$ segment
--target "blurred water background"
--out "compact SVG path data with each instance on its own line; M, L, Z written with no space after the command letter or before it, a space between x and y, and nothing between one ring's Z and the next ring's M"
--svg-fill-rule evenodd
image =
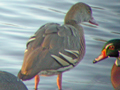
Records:
M82 24L82 25L84 29L86 42L86 54L84 58L77 67L63 74L63 90L114 90L112 86L110 78L111 70L113 64L115 60L115 58L110 58L101 62L94 64L92 63L93 59L97 57L100 53L102 47L105 42L103 42L114 38L120 38L120 0L0 0L0 70L7 71L12 73L16 76L20 69L23 61L24 51L26 47L26 43L30 36L34 34L39 27L44 24L50 22L54 22L58 23L63 24L64 18L64 17L66 13L72 5L78 2L83 2L91 6L93 11L93 16L99 24L99 26L94 26L90 24L86 23ZM57 76L54 76L50 77L41 77L41 81L39 84L38 90L57 90L56 79ZM24 81L29 90L34 90L34 79L32 79L28 81Z

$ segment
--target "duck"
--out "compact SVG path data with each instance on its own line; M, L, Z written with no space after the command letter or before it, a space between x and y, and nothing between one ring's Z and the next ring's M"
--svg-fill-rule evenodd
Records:
M26 86L19 78L12 74L8 72L4 71L0 71L0 90L28 90Z
M62 25L61 25L57 23L48 23L42 26L36 31L34 35L30 37L26 45L26 49L24 53L24 58L21 70L18 73L18 77L24 81L24 80L28 80L33 78L34 76L35 78L35 89L37 90L39 82L40 82L40 76L50 76L57 75L57 85L59 90L63 89L62 88L62 76L63 72L67 71L75 67L83 58L85 54L85 41L84 32L82 26L79 24L83 22L88 22L92 24L97 26L98 25L92 15L92 10L90 6L84 3L80 2L79 2L75 4L74 4L67 13L64 20L64 24Z
M109 57L115 57L116 58L115 63L114 63L112 68L111 71L111 81L113 86L115 90L120 90L120 39L113 39L108 41L104 44L104 45L102 49L101 53L98 57L93 60L93 63L96 63Z

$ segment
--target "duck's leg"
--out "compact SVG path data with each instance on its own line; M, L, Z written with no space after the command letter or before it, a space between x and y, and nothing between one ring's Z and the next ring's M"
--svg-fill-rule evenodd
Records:
M35 78L35 90L37 90L37 89L40 79L39 75L36 75Z
M58 73L57 81L57 85L59 90L62 90L62 73L60 73L59 75Z

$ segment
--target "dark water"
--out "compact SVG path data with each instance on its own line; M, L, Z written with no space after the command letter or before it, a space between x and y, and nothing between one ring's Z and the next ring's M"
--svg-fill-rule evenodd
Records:
M82 25L84 27L86 43L86 54L84 58L78 66L71 70L63 74L63 90L114 90L111 83L110 78L111 68L115 60L115 58L111 58L94 65L95 64L92 64L93 59L98 56L101 50L103 44L105 43L104 40L108 40L114 38L120 38L120 0L66 0L50 0L52 1L46 0L0 0L0 70L4 70L12 73L16 76L20 69L23 61L24 51L26 47L26 43L29 37L42 25L49 22L56 22L62 24L63 24L63 21L65 14L71 6L77 2L83 2L88 4L92 7L93 11L93 16L99 24L99 26L98 27L94 26L89 25L91 24L86 23ZM39 90L57 90L56 79L57 76L54 76L50 77L41 77L41 81L39 85ZM34 79L24 82L27 86L29 90L33 90L34 86Z

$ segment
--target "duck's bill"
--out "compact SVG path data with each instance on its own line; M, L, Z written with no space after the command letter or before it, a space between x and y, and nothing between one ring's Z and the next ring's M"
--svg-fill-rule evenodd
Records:
M89 20L89 24L90 23L94 25L97 25L98 27L98 24L94 18L93 17Z
M96 63L108 57L106 54L106 50L104 49L100 55L96 58L95 59L94 61L93 59L93 63Z

